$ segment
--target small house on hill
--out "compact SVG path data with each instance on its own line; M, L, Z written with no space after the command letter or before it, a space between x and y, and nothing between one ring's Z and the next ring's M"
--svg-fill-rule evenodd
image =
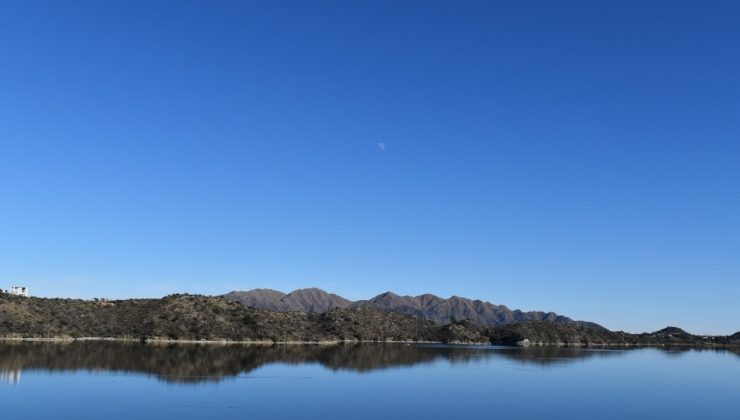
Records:
M13 286L8 290L3 290L3 292L13 295L27 297L29 296L28 289L27 287L23 286Z

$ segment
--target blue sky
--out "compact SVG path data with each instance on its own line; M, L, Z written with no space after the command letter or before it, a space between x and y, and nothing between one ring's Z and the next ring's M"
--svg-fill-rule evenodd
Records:
M740 34L738 2L339 2L134 1L106 2L7 1L0 3L0 285L26 284L35 295L82 297L156 297L177 292L213 294L264 287L282 290L318 286L356 300L390 290L403 294L461 295L528 310L549 310L631 331L655 330L672 323L694 332L727 333L740 330Z

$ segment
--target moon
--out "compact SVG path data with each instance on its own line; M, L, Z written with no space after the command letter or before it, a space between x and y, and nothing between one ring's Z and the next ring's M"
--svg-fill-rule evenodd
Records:
M379 150L382 152L384 152L386 148L386 147L385 143L381 142L379 142L378 145Z

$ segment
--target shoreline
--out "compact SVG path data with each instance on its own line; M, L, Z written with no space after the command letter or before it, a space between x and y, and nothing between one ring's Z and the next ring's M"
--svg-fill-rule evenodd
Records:
M262 340L204 340L182 339L165 339L151 338L145 339L110 337L81 337L77 338L57 337L0 337L0 343L9 341L20 342L57 342L61 343L66 342L87 341L131 342L153 344L217 344L240 345L324 345L372 343L381 344L451 344L438 341L404 341L392 340L384 341L362 340L331 340L309 341L284 341ZM489 343L474 343L454 343L457 344L491 344Z
M114 337L0 337L0 343L7 342L36 342L59 343L82 342L108 342L158 344L183 344L267 346L278 345L320 345L324 346L346 344L437 344L455 346L474 345L485 346L483 345L522 349L533 348L553 347L566 348L601 349L605 348L618 349L664 348L689 349L740 349L739 345L714 344L709 343L700 345L687 343L657 344L605 343L595 344L571 343L550 343L534 342L528 345L509 344L485 342L453 342L431 341L407 341L391 340L385 341L363 340L331 340L309 341L235 340L204 340L182 339L168 339L150 338L146 339Z

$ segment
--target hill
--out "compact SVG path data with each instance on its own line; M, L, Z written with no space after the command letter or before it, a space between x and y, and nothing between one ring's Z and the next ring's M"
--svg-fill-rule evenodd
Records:
M321 313L268 311L248 307L223 297L211 297L192 295L173 295L160 299L135 299L111 301L104 303L73 299L24 298L7 295L0 295L0 337L74 338L83 337L98 337L148 339L260 341L283 342L356 341L465 341L465 337L474 337L479 341L486 341L486 337L478 337L475 333L442 327L428 320L367 308L339 308ZM456 331L462 333L458 338Z
M560 324L544 321L531 321L500 326L488 329L480 333L489 337L492 343L507 345L536 345L603 346L682 346L705 347L723 347L740 345L739 333L729 336L703 336L690 334L676 327L669 327L655 332L636 334L619 331L611 331L605 328L579 324Z

